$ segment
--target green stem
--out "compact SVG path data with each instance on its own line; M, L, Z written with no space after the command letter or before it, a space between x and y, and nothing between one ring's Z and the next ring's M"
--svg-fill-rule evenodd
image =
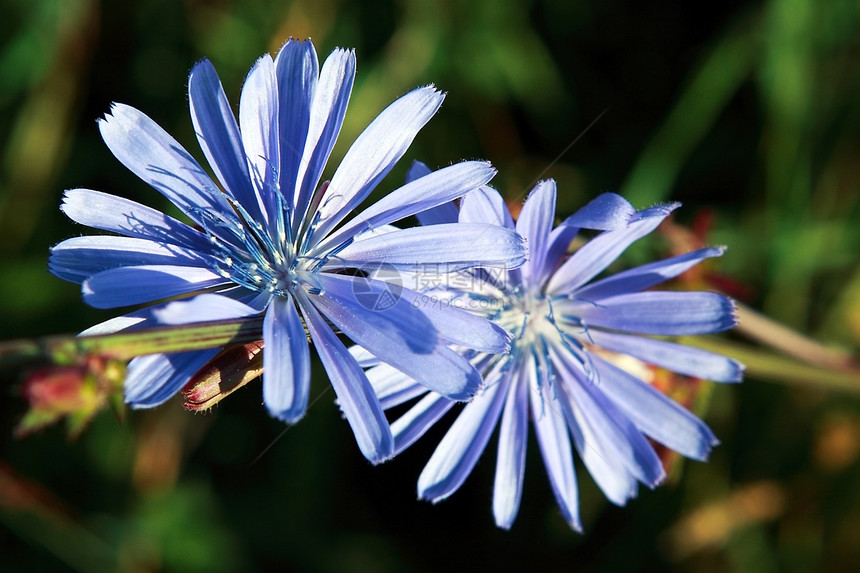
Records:
M686 344L722 354L738 360L746 365L746 375L750 377L784 383L790 383L823 390L845 391L860 394L860 370L834 370L808 364L783 356L743 344L718 338L706 337L691 337L681 340Z
M75 364L84 355L97 355L105 358L125 361L140 355L189 351L251 342L262 339L262 317L198 323L191 325L169 326L129 330L110 334L90 336L58 335L32 339L25 339L0 342L0 364L9 361L47 360L57 364Z

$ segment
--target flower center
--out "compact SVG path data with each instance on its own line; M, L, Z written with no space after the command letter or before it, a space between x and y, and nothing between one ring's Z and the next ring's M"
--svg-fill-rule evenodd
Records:
M513 348L510 356L519 355L519 359L530 355L537 363L537 384L552 383L555 378L555 374L551 358L552 348L557 355L575 356L581 364L586 375L590 376L593 369L586 347L588 337L587 330L573 317L556 315L554 307L554 298L535 291L517 289L508 295L505 305L496 318L497 323L514 335Z
M222 214L203 213L203 226L213 248L212 268L215 272L236 284L257 292L267 292L281 297L294 292L303 283L308 284L312 292L319 289L314 274L319 266L314 261L301 256L283 224L274 225L274 229L267 227L251 216L237 202L230 200L236 213Z
M514 335L516 346L533 346L538 338L555 331L550 300L546 296L525 290L521 287L509 295L507 302L500 312L497 320L499 325L503 327Z

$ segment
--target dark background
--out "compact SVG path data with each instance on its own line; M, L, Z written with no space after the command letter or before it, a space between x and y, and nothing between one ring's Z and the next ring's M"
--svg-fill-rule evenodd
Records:
M745 303L831 346L853 353L860 338L860 233L857 204L860 193L860 5L853 1L782 0L710 3L536 0L528 1L217 1L0 0L0 337L5 339L77 331L112 315L84 306L77 288L46 273L47 248L65 238L90 232L65 220L58 209L62 189L87 186L164 208L163 199L124 169L101 142L95 122L115 100L144 110L199 158L184 92L189 69L202 56L212 60L235 106L246 71L263 51L275 52L289 36L313 38L321 60L336 46L356 47L359 69L347 119L328 172L362 128L386 105L413 87L432 82L449 93L445 104L379 191L399 186L409 161L420 158L435 168L466 158L489 158L501 171L493 182L515 206L539 178L554 177L559 182L559 215L565 216L603 190L618 191L640 208L667 199L685 203L675 220L686 225L710 216L708 242L730 247L717 270L730 278ZM607 503L579 465L584 535L569 531L555 506L535 443L531 443L522 509L511 532L495 529L490 509L494 457L487 454L461 490L438 506L416 501L415 482L442 428L391 463L372 468L361 456L317 364L313 403L304 421L287 430L264 412L258 383L251 383L206 415L185 413L175 401L154 411L132 412L122 424L105 411L73 442L57 426L20 441L11 432L25 409L17 375L5 373L0 434L0 571L428 571L449 570L698 571L853 571L860 560L860 409L856 391L833 389L823 378L790 385L749 376L744 385L715 387L705 417L722 441L707 464L686 463L677 479L619 509ZM630 261L665 251L657 236L632 253Z

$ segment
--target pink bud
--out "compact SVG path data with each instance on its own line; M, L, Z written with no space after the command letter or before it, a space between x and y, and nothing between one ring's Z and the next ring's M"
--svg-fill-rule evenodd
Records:
M209 409L230 394L260 375L262 371L262 357L263 341L258 341L248 344L230 347L221 352L192 377L182 391L182 395L185 400L183 406L187 409L193 411L201 411Z

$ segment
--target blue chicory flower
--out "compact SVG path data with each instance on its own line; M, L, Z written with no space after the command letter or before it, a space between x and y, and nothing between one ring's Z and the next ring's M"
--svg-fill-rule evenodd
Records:
M531 259L521 268L502 273L479 270L449 275L419 302L427 306L456 306L487 316L513 334L511 354L499 355L470 351L464 352L484 375L485 385L475 398L463 407L419 476L418 497L437 502L453 494L468 477L497 427L499 436L493 503L496 524L507 529L513 524L520 505L529 422L531 418L553 492L566 522L581 531L571 440L585 466L609 500L621 506L636 494L639 481L652 488L664 479L665 471L648 437L692 459L704 460L718 440L702 421L649 384L615 363L619 353L685 375L722 382L740 381L744 367L725 356L646 335L671 336L718 332L736 324L732 300L712 292L680 292L651 289L708 258L722 255L723 248L706 248L594 280L633 242L653 231L678 204L659 205L639 212L617 194L603 194L553 229L557 186L550 180L539 183L525 202L516 225L499 193L486 187L462 198L459 213L452 203L418 215L426 225L451 221L496 223L518 231L527 239ZM456 404L422 387L390 365L378 364L374 356L355 348L386 410L421 398L392 424L397 454L411 445ZM602 231L568 256L568 246L582 228ZM416 178L430 171L418 164L409 175Z
M313 43L289 40L274 58L264 54L249 72L241 94L237 123L213 66L204 59L191 70L188 85L191 115L199 143L218 182L176 141L141 111L117 103L98 125L106 145L125 166L172 202L191 221L190 225L133 201L87 189L67 190L62 209L73 221L119 235L85 236L65 240L52 249L50 270L63 279L81 283L85 301L100 309L142 304L152 305L87 331L101 333L156 324L185 324L263 314L263 397L270 414L291 424L307 410L310 375L309 337L327 372L362 452L374 463L390 457L394 445L385 415L364 373L331 326L388 363L418 378L426 387L458 401L470 397L480 385L480 376L469 362L450 348L451 343L493 352L505 351L510 339L502 329L467 313L431 313L414 308L409 289L383 308L370 308L355 297L358 288L385 288L358 270L389 266L398 270L435 262L462 268L521 264L525 259L523 241L514 231L483 223L397 229L390 223L461 196L489 181L496 171L487 162L461 162L401 187L350 219L346 219L401 158L417 133L439 108L444 96L431 85L413 90L382 111L353 144L327 184L319 182L343 121L354 80L355 52L337 48L320 69ZM124 398L134 407L155 407L176 393L219 349L138 357L130 363Z

